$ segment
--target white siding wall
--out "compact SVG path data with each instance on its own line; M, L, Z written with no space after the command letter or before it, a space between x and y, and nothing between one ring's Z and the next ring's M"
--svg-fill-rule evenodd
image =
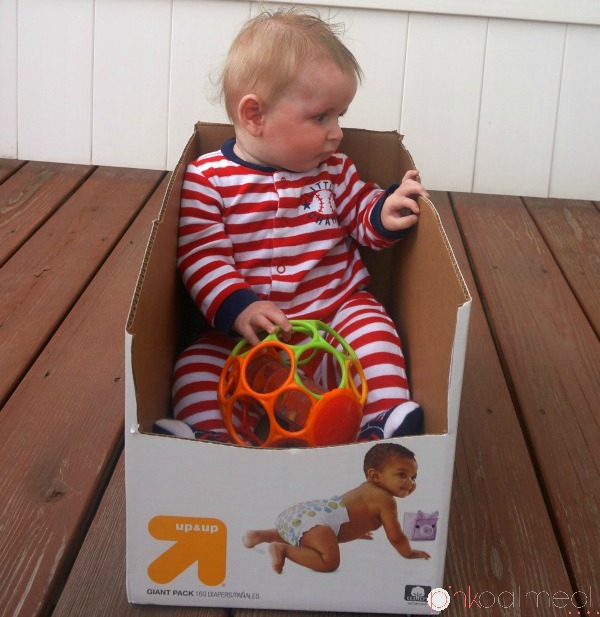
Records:
M346 125L402 132L429 189L436 189L589 199L600 199L600 0L489 0L485 3L460 0L330 0L326 7L313 0L304 1L318 7L323 16L346 23L345 41L358 58L367 77L345 120ZM154 168L173 168L196 120L227 121L212 84L235 31L258 7L258 3L239 0L0 0L0 157Z

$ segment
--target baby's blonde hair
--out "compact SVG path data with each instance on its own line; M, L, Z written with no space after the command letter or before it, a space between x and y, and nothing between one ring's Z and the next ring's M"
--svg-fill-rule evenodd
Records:
M317 13L292 8L273 12L264 11L246 23L235 38L229 51L221 78L221 95L230 119L235 123L237 119L237 106L245 94L258 94L266 104L273 103L286 89L294 79L302 62L329 59L344 73L353 75L360 84L362 80L362 71L355 57L339 38L343 31L343 26L324 22Z

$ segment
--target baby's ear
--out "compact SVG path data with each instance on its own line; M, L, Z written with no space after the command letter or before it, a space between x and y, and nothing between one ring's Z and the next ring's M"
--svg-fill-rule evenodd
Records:
M366 475L367 479L368 480L372 482L378 482L379 478L379 474L377 470L374 468L369 468L367 471Z
M247 131L253 136L259 136L262 130L263 118L263 107L259 98L253 94L248 94L241 98L238 107L238 120Z

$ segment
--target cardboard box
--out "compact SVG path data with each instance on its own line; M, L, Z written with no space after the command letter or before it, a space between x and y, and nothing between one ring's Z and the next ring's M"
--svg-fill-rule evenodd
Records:
M181 337L191 328L184 317L187 302L175 270L177 224L181 185L187 163L203 153L217 149L232 132L231 126L199 124L170 180L159 219L154 223L133 300L126 333L127 376L125 438L127 509L127 587L129 600L136 603L336 611L432 614L427 602L428 591L442 586L459 405L471 299L433 204L421 199L421 219L415 231L389 251L364 255L373 277L373 291L386 305L398 324L407 358L414 399L421 403L426 413L426 435L396 439L415 453L419 468L416 492L397 501L399 518L414 547L431 553L431 560L402 558L388 542L381 528L372 539L341 544L341 565L335 573L318 573L288 562L280 575L272 570L266 544L248 550L241 541L246 530L271 528L278 513L296 502L341 494L363 482L362 459L373 443L316 448L258 449L194 441L150 434L154 420L169 416L171 370ZM346 129L342 149L354 160L363 179L374 180L384 187L402 177L405 170L415 165L396 132L384 133Z

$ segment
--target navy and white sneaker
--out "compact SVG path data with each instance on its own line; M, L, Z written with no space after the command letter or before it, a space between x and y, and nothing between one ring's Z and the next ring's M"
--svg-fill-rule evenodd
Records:
M165 418L154 422L153 428L153 432L158 434L176 436L176 437L207 441L212 441L222 443L232 443L227 434L210 431L206 431L198 429L194 429L183 421L169 418Z
M362 426L359 435L359 441L370 441L397 437L423 434L424 428L424 413L421 407L415 401L407 401L396 406L368 421Z

